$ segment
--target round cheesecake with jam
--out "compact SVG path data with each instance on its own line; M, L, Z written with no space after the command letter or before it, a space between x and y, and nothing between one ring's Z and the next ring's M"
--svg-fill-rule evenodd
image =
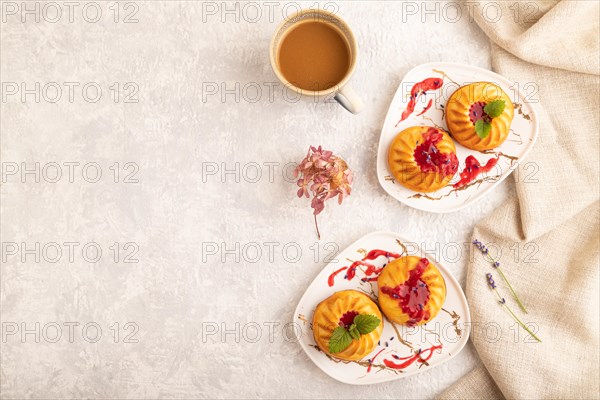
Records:
M385 266L378 279L379 292L378 297L379 305L387 318L392 322L414 326L424 324L433 319L441 309L445 301L446 295L446 285L443 277L435 265L426 258L414 256L406 256L394 260Z
M458 170L458 162L455 145L447 131L435 127L425 126L414 126L401 131L393 140L388 153L388 165L396 181L411 190L419 192L434 192L447 185Z
M345 290L336 293L319 303L314 313L312 325L314 338L317 345L322 351L331 356L343 360L354 361L362 359L374 350L378 343L383 329L383 320L381 312L376 303L367 295L355 290Z
M460 87L454 92L449 99L446 106L446 122L450 133L457 142L470 149L480 151L493 149L501 145L508 136L514 115L514 106L507 94L497 85L489 82L478 82Z

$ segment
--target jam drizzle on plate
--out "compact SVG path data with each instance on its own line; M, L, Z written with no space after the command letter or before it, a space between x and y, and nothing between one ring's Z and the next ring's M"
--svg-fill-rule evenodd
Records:
M366 261L374 260L381 256L387 257L388 259L393 258L395 259L401 256L398 254L378 249L373 249L363 259L354 262L348 267L343 267L333 272L328 278L328 286L331 287L335 284L335 277L343 271L348 270L344 278L347 280L352 280L356 275L357 266L366 266L365 273L366 277L361 279L364 282L376 281L383 268L384 267L378 267Z
M334 280L337 275L348 268L349 267L343 267L333 272L328 278L328 286L331 287L335 284Z
M368 368L367 369L367 373L369 373L370 372L374 362L375 362L375 360L382 352L386 350L385 348L382 348L374 357L368 360L369 364Z
M495 167L499 159L499 157L489 159L483 167L474 156L470 155L465 159L465 166L463 170L460 174L460 180L452 186L455 188L459 188L468 184L474 180L479 174L488 172Z
M396 127L409 116L413 113L416 105L417 100L429 90L436 90L442 87L443 83L443 79L439 78L435 78L431 77L417 83L411 88L410 97L409 101L406 108L402 113L401 118L395 126ZM432 105L432 101L430 100L425 108L419 115L421 115L429 109Z
M416 354L408 357L400 357L393 355L392 357L397 360L404 361L401 363L397 363L391 360L387 359L383 360L384 364L389 368L398 369L404 369L411 365L416 361L421 363L425 363L433 356L433 352L438 349L442 349L442 344L432 347L423 351L419 350ZM424 353L428 353L427 357Z

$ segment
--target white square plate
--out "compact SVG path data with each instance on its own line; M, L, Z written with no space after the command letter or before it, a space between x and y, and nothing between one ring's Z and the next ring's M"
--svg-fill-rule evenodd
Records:
M502 76L487 70L467 65L437 62L420 65L408 72L401 83L390 105L380 137L377 161L378 180L386 192L401 202L418 209L431 212L442 213L456 211L471 204L484 196L509 175L529 152L536 140L538 133L538 119L534 108L531 103L536 94L536 87L534 83L513 83ZM389 145L398 133L411 126L436 126L447 131L445 119L445 106L452 93L461 86L480 81L491 82L500 86L510 98L515 107L515 114L508 137L502 145L489 152L481 152L467 149L455 142L459 164L459 170L449 185L433 193L420 193L411 191L395 181L387 163ZM452 185L458 181L466 159L469 155L473 155L482 165L489 159L500 155L499 160L494 169L477 177L471 184L455 190ZM419 97L413 112L403 121L399 123L402 113L406 108L413 85L426 79L435 77L443 79L443 86L436 90L431 90ZM430 108L420 115L430 101L432 101Z
M322 270L303 295L294 313L295 329L300 345L317 366L334 379L348 384L363 385L385 382L409 376L423 372L450 359L459 353L465 345L469 336L470 317L468 305L461 287L449 271L431 255L425 253L416 245L391 232L374 232L363 237L343 251ZM361 291L369 295L375 300L378 291L377 282L362 282L365 273L358 268L354 279L346 280L343 271L334 276L333 286L329 286L329 278L332 273L350 265L354 261L362 259L366 253L374 249L378 249L402 255L416 255L427 258L435 263L445 280L447 291L446 299L442 309L435 318L424 325L413 327L393 324L384 317L384 327L379 344L370 355L359 361L347 362L331 358L319 349L314 341L311 322L316 305L337 291L352 289ZM409 361L413 360L411 364L399 369L389 367L385 361L400 364ZM389 261L383 255L372 262L376 267L381 267Z

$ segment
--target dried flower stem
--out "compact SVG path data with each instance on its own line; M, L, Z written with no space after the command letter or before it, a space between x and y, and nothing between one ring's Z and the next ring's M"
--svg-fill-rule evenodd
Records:
M524 329L536 340L541 343L542 341L543 340L538 337L537 337L535 333L534 333L520 320L510 308L510 307L506 305L506 302L502 296L501 297L499 292L498 294L498 289L492 288L492 289L496 294L497 295L500 302L508 311L522 328Z
M514 313L506 303L505 299L501 296L495 286L495 283L493 286L493 279L491 278L491 274L488 274L488 282L490 285L491 289L495 292L499 299L499 301L508 311L512 316L516 322L520 324L522 328L526 330L529 334L539 342L543 341L531 331Z
M317 216L315 213L314 218L315 226L318 237L318 241L319 239L320 241L321 237L318 226L317 220Z
M526 313L528 313L528 312L525 307L520 300L512 286L500 268L501 267L496 268L502 278L508 286L513 296L522 310Z
M489 250L484 244L477 240L474 240L472 243L477 247L484 256L485 259L492 264L492 265L499 273L502 278L508 286L510 290L512 295L515 299L522 310L526 313L528 312L523 304L519 298L516 292L501 269L499 261L494 260L489 254Z

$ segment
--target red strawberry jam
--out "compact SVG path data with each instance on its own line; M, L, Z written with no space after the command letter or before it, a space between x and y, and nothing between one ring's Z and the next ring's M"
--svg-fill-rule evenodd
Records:
M425 305L429 299L430 292L426 284L421 279L422 274L429 265L429 261L425 258L421 258L415 268L410 271L408 279L403 283L393 288L385 286L381 289L383 293L399 300L399 306L405 314L409 316L408 325L414 325L423 320L429 318L429 313L425 309Z
M495 167L497 163L499 158L490 158L483 167L476 158L469 154L465 161L465 167L460 174L460 180L452 186L455 188L459 188L466 185L474 180L479 174L488 172Z
M344 313L340 319L338 324L346 329L348 329L353 323L354 319L359 313L355 311L349 311L345 313Z
M487 104L483 102L477 102L472 104L469 110L469 116L470 120L474 125L478 120L482 120L489 122L490 118L486 113L485 114L484 108Z
M423 133L423 142L415 147L413 157L423 173L434 172L445 177L454 175L458 169L458 160L455 153L443 153L438 150L437 143L441 141L443 137L443 134L435 128L431 127L427 132Z

